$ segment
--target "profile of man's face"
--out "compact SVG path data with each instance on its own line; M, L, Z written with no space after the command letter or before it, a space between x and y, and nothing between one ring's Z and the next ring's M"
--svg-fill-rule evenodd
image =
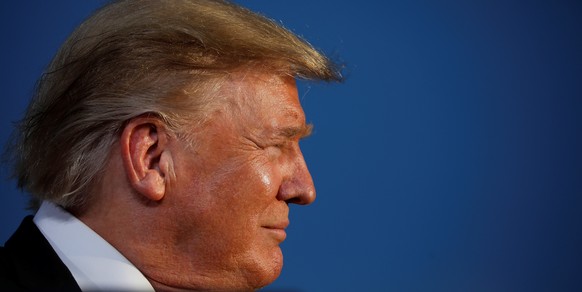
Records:
M245 72L234 74L218 93L223 103L211 116L210 121L199 129L192 129L195 146L189 147L184 141L176 140L172 149L174 159L175 181L169 187L166 196L168 203L176 205L166 219L175 221L174 225L177 236L169 246L176 260L175 265L183 271L205 266L204 274L223 276L217 277L235 286L261 287L271 283L280 273L283 261L280 244L286 237L285 229L288 225L289 203L309 204L316 198L312 180L299 147L299 139L309 134L310 128L306 125L304 113L299 102L295 80L290 77ZM149 275L154 278L168 275Z

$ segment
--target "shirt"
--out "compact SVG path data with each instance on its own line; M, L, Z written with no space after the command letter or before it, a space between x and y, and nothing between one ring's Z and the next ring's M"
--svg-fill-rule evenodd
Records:
M60 207L45 200L34 217L34 222L60 258L70 271L82 291L154 291L153 287L141 272L110 244L81 221Z

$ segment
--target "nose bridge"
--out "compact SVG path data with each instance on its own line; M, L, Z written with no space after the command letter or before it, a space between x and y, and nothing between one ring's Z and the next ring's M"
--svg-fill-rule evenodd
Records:
M293 203L302 205L306 205L311 203L315 200L316 194L312 178L300 148L297 146L296 150L290 162L289 160L289 172L282 185L280 192L281 198L289 203Z

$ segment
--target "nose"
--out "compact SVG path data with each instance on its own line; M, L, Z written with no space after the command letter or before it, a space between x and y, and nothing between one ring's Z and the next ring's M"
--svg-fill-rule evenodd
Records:
M302 154L298 149L298 155L294 161L290 165L288 175L285 176L280 186L277 198L288 203L303 205L311 204L316 199L316 193L312 178Z

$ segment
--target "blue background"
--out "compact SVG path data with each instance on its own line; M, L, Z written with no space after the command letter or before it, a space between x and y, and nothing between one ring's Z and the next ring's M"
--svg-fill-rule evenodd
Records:
M262 1L240 0L241 4L278 20L345 65L346 82L341 85L301 83L301 94L308 119L315 124L315 134L302 145L318 190L318 200L310 207L293 207L288 239L284 242L285 264L282 276L266 291L582 291L582 1L510 1L486 0L464 1L324 1L320 0ZM1 73L0 143L8 139L12 123L21 117L36 79L69 32L103 1L4 1L0 3ZM6 240L24 216L25 196L17 192L12 181L1 182L0 243Z

